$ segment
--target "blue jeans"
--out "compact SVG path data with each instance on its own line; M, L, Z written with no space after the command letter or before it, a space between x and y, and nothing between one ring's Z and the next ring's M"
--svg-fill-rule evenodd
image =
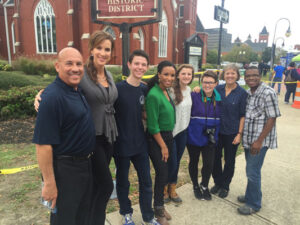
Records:
M257 155L251 155L250 153L250 149L245 149L246 167L246 173L248 181L245 195L246 205L247 205L255 210L259 210L261 207L262 194L261 189L261 169L264 161L265 155L268 149L267 147L262 147L260 151Z
M116 186L118 199L120 207L120 214L123 215L133 213L133 211L129 197L128 199L130 183L128 179L129 169L130 165L130 161L132 162L137 172L139 183L139 199L140 207L142 215L144 221L147 222L154 218L154 213L152 207L152 182L150 174L150 164L148 155L146 151L143 153L128 157L115 157L115 162L117 170L116 175Z
M281 82L282 80L282 76L281 78L277 77L274 77L272 84L272 88L274 88L275 84L275 82ZM281 87L281 83L278 83L278 89L277 93L280 93Z
M180 165L180 161L184 152L186 146L187 140L187 129L186 129L181 132L177 134L174 138L174 140L172 154L169 159L168 168L168 183L171 184L177 183L179 167Z

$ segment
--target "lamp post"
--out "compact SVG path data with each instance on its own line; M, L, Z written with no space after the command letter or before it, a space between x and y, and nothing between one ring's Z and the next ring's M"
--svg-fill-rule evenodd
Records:
M287 18L281 18L279 19L278 19L275 25L274 33L273 37L272 46L271 57L271 61L269 77L269 81L273 80L272 79L272 72L274 63L275 51L276 47L276 43L279 38L275 39L277 27L279 21L283 20L287 20L289 24L288 28L285 34L287 38L288 37L291 35L290 24L290 20ZM283 37L282 39L284 40Z

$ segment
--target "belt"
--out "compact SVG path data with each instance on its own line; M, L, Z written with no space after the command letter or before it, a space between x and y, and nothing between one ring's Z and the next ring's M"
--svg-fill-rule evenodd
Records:
M92 153L89 154L84 156L77 156L61 155L54 155L53 158L57 160L61 160L66 159L70 160L81 161L87 160L94 154Z

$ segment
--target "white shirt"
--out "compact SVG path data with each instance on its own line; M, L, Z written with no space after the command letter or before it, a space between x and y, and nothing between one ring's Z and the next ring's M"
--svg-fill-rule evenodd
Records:
M173 135L174 137L179 133L187 128L189 124L190 120L192 103L191 94L191 90L189 86L188 87L187 85L186 90L182 91L183 96L183 100L177 105L175 105L176 113L176 122L173 131ZM172 89L171 88L170 95L173 100L175 99L175 97L174 90Z

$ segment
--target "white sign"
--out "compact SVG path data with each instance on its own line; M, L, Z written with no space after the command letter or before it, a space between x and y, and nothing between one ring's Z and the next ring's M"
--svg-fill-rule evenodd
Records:
M189 54L192 55L197 55L201 56L202 52L202 48L200 47L195 47L191 46L189 50Z

